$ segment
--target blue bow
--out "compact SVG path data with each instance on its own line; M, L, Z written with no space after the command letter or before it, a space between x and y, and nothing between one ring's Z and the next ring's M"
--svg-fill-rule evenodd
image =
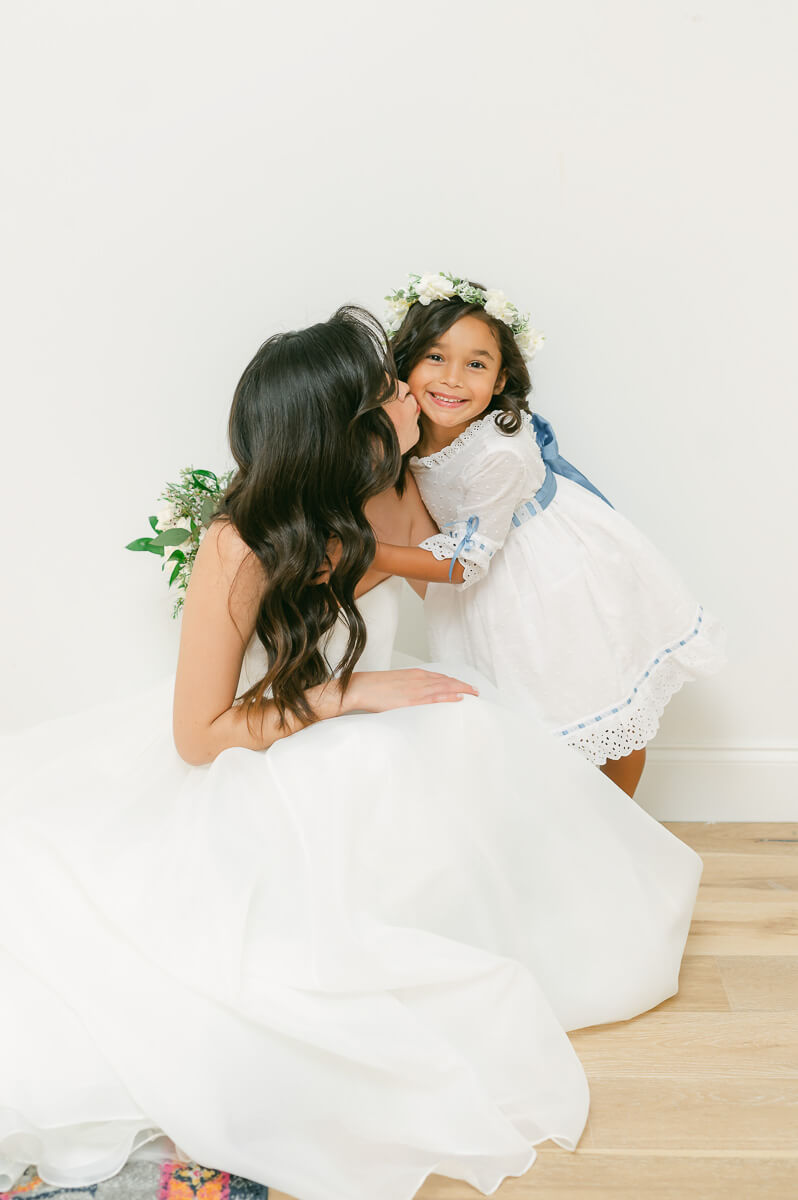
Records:
M478 530L479 524L479 519L477 515L473 515L468 518L464 535L457 547L451 560L449 575L449 582L451 582L453 573L454 566L461 552L466 552L472 548L473 544L473 534ZM447 522L444 526L444 528L457 524L457 522Z
M548 421L537 414L533 414L533 425L537 441L544 463L556 473L575 482L592 492L611 507L611 503L581 472L560 455L556 437L552 426Z

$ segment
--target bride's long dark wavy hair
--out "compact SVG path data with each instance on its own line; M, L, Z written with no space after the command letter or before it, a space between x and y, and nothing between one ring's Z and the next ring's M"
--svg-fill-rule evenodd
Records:
M375 556L375 538L362 509L367 499L401 481L402 461L396 432L382 405L396 393L396 373L382 326L366 310L343 306L325 323L268 338L247 366L236 388L229 420L229 441L237 467L218 514L231 522L264 567L265 586L254 628L267 653L268 673L240 698L248 706L260 701L270 692L283 722L288 712L309 724L316 718L305 697L305 690L330 679L333 672L320 647L340 615L349 627L348 643L337 672L344 689L366 642L366 628L354 599L354 588ZM314 581L326 559L329 538L340 539L341 557L325 583Z

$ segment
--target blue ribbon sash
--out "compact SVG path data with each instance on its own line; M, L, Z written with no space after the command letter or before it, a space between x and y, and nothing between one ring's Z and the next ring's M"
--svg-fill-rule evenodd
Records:
M555 473L576 483L590 491L611 507L611 502L575 467L561 456L552 424L537 414L532 414L532 421L537 442L545 465Z

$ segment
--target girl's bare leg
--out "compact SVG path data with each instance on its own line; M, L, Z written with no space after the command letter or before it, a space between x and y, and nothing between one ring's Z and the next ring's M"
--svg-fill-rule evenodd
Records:
M619 759L608 759L599 769L628 795L633 797L643 771L646 759L646 749L634 750L626 756Z

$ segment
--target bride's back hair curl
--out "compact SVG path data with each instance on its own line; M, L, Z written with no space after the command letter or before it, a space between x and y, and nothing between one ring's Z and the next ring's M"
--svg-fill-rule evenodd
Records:
M299 331L274 335L261 346L237 384L229 420L229 441L237 467L218 514L231 522L265 569L265 588L257 614L255 631L267 653L268 673L240 698L250 706L272 695L282 722L289 712L308 725L316 718L304 695L307 689L330 680L334 665L327 662L320 647L340 615L349 627L348 642L337 672L344 689L366 642L366 628L355 602L354 589L373 559L377 543L362 508L369 498L401 481L402 461L394 426L381 406L396 393L396 373L383 328L370 313L350 305L338 309L330 320ZM342 555L325 583L314 582L326 559L329 538L338 537Z

